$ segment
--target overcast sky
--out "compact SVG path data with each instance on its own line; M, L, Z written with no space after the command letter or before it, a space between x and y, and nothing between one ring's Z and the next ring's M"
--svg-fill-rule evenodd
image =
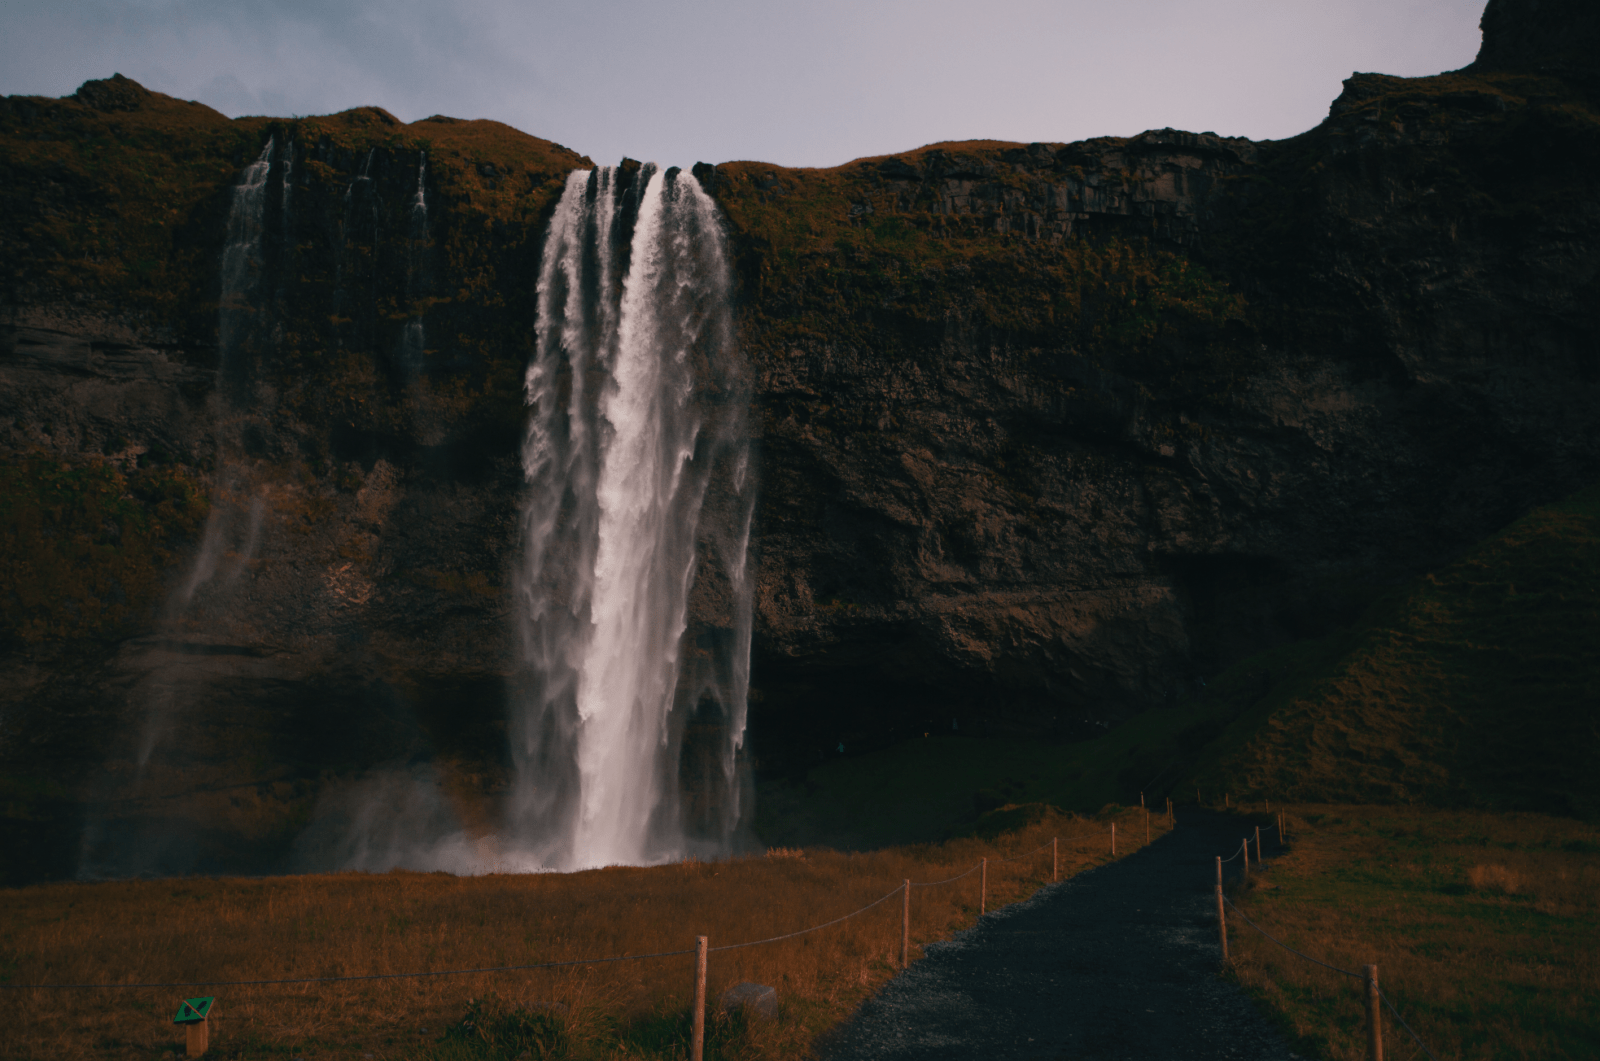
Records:
M494 118L610 163L625 155L670 164L755 159L789 165L828 165L948 139L1073 140L1167 126L1263 139L1291 136L1318 123L1352 70L1419 76L1462 67L1476 55L1483 0L996 0L981 4L939 0L188 0L6 0L0 8L0 94L66 95L87 79L122 73L156 90L206 103L231 116L323 114L372 103L409 122L433 114Z

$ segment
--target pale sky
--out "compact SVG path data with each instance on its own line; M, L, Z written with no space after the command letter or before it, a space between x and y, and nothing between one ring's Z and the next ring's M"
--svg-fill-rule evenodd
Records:
M824 166L951 139L1067 141L1168 126L1269 140L1294 135L1320 122L1345 77L1356 70L1418 77L1464 66L1476 56L1483 0L996 0L981 4L939 0L396 0L7 0L0 8L0 94L67 95L85 80L122 73L157 91L201 101L231 116L327 114L358 105L380 105L407 122L431 115L496 119L610 163L626 155L667 165L754 159L788 165Z

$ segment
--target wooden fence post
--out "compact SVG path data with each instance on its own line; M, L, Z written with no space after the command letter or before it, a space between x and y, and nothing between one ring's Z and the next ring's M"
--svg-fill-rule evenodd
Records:
M1116 824L1114 821L1111 825L1110 835L1111 851L1111 855L1115 858L1116 852Z
M1258 867L1262 862L1262 852L1260 834L1260 828L1258 824L1255 829L1256 856Z
M1381 1018L1380 1006L1381 1002L1378 981L1377 966L1373 964L1363 966L1366 977L1366 997L1368 1021L1368 1051L1369 1061L1383 1061Z
M903 885L902 932L901 962L902 970L908 968L910 884L909 879L904 879Z
M1278 838L1280 847L1285 844L1285 816L1284 812L1281 808L1278 814Z
M1227 934L1222 883L1222 859L1217 855L1216 860L1216 880L1215 893L1219 930L1219 938L1221 954L1223 962L1228 962L1228 953Z
M1148 808L1144 808L1144 820L1146 836L1146 843L1150 844L1150 818Z
M987 867L987 858L983 858L981 862L980 879L980 917L986 912L986 889Z
M1225 792L1225 809L1231 809L1231 799L1230 794Z
M1242 843L1243 876L1246 882L1248 882L1250 869L1249 850L1249 842L1248 838L1243 838Z
M1058 838L1052 837L1052 881L1059 881L1058 868Z
M703 1061L705 1024L706 982L708 943L708 936L698 936L696 947L696 966L690 1054L691 1061Z

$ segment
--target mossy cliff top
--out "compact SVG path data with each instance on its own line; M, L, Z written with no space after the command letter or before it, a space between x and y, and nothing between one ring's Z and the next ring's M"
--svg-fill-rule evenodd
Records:
M489 222L528 224L560 189L560 177L589 161L575 152L492 121L468 121L436 116L406 126L378 107L364 107L325 117L282 119L249 117L231 120L206 106L151 91L117 74L64 98L11 97L0 102L0 161L5 211L6 291L12 304L75 295L126 301L168 326L188 316L194 303L215 302L215 267L229 193L243 166L256 159L269 138L276 138L281 153L296 144L294 184L298 189L329 181L344 191L371 152L380 171L394 166L414 172L420 151L430 154L429 189L441 206L466 207Z
M1354 73L1323 123L1296 138L1265 142L1169 129L1071 143L947 142L825 169L785 168L752 161L695 167L746 242L746 275L763 310L780 316L792 308L786 289L808 273L822 280L838 269L915 276L969 270L1002 258L1069 262L1087 248L1114 242L1140 247L1141 257L1195 259L1238 287L1294 287L1317 264L1301 258L1329 217L1379 205L1350 179L1397 186L1420 200L1407 228L1528 218L1590 179L1600 144L1600 108L1581 82L1500 68L1469 69L1426 78ZM1029 328L1056 320L1025 305L984 308L994 322ZM906 311L938 318L946 304L906 301Z

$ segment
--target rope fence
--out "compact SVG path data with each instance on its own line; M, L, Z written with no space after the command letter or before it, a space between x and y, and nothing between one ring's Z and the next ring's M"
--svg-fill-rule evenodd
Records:
M1341 975L1364 982L1367 999L1368 1058L1372 1061L1383 1061L1382 1030L1380 1004L1387 1007L1399 1025L1431 1061L1438 1061L1437 1057L1402 1017L1378 985L1377 965L1366 965L1362 974L1343 969L1293 948L1266 931L1249 918L1224 892L1222 865L1244 855L1243 872L1247 880L1249 871L1249 839L1245 838L1240 849L1227 859L1216 856L1216 896L1220 949L1223 961L1229 962L1226 918L1224 906L1231 909L1252 929L1282 949L1302 959ZM1259 827L1256 832L1256 859L1258 867L1263 863ZM1285 844L1283 820L1281 814L1277 827L1279 848Z
M857 910L830 921L794 932L766 939L710 948L711 952L730 950L776 942L804 935L842 922L874 908L903 891L903 887L898 887L877 900Z
M696 955L694 1012L690 1048L690 1061L702 1061L704 1041L707 954L778 943L835 926L876 908L898 895L902 896L901 969L909 966L911 889L949 885L977 873L981 875L979 913L986 914L988 857L964 872L936 881L916 882L906 879L897 887L869 903L840 917L789 933L757 940L711 947L707 936L697 937L694 949L501 966L397 973L267 979L176 982L72 984L0 984L0 990L40 990L182 989L313 984L431 978L544 970ZM1216 857L1216 899L1220 949L1224 962L1228 962L1227 909L1231 909L1246 925L1284 951L1337 974L1366 984L1369 1058L1382 1061L1381 1007L1387 1007L1392 1017L1431 1061L1439 1061L1378 986L1376 965L1365 966L1363 974L1344 969L1293 948L1258 925L1223 892L1223 864L1243 857L1242 872L1247 881L1250 867L1250 840L1248 836L1229 858ZM1047 848L1052 851L1051 881L1059 881L1059 845L1110 833L1111 854L1115 857L1115 823L1108 829L1054 839L1036 848L993 862L1004 865L1037 856ZM1263 863L1259 828L1255 834L1257 867ZM1286 842L1282 815L1276 827L1280 847ZM192 1029L200 1032L198 1039L204 1049L205 1029Z
M979 871L981 864L975 865L968 870L960 874L939 881L925 882L910 882L910 886L918 888L927 887L932 887L954 882Z

